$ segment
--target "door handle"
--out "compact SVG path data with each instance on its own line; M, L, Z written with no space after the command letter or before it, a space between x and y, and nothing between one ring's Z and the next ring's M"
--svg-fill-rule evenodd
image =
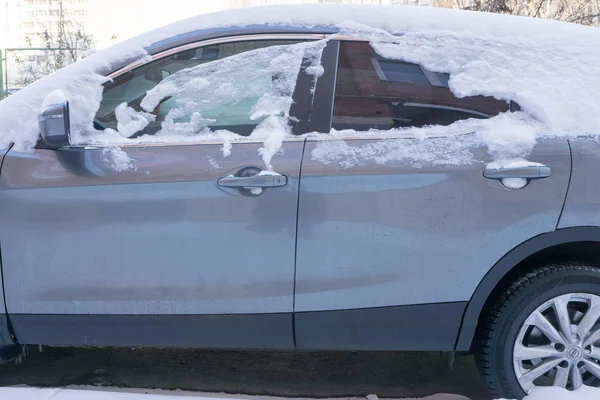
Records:
M229 188L268 188L285 186L287 183L287 177L284 175L256 175L248 177L240 176L229 176L221 178L217 182L219 186Z
M529 165L531 166L490 168L486 168L483 174L485 178L492 179L520 178L531 179L540 179L549 177L551 173L550 167L543 165Z

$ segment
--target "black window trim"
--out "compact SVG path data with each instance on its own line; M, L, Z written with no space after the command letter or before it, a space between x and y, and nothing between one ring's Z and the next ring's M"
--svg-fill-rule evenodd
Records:
M299 33L295 34L289 33L267 33L265 34L253 34L229 36L207 39L185 44L165 50L130 64L109 74L107 78L115 79L124 74L145 64L179 53L189 50L211 45L233 43L242 41L261 40L293 40L298 39L317 40L325 38L328 35L312 33Z
M441 105L422 103L407 102L402 105L409 107L433 108L438 109L448 110L462 112L466 114L471 114L486 118L490 118L494 116L474 110L457 107Z
M331 131L333 116L333 107L335 94L339 54L341 40L337 40L333 39L328 42L322 54L321 63L324 69L324 72L317 82L314 92L313 105L308 128L308 132L328 133Z

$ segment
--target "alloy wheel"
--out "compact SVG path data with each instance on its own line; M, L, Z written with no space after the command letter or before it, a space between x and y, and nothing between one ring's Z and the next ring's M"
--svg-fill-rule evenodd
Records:
M530 314L519 331L513 350L514 371L518 381L524 391L529 394L535 386L558 386L569 389L576 389L584 384L590 386L600 387L600 296L584 293L573 293L559 296L547 301Z

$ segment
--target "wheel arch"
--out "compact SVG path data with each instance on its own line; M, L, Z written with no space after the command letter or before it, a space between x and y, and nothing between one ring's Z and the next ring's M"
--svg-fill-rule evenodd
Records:
M502 289L505 283L511 282L514 277L519 276L526 272L529 265L534 266L545 260L551 255L555 256L557 262L563 261L579 261L600 263L600 227L583 226L560 229L533 237L517 246L501 258L488 272L476 289L470 300L464 313L455 348L456 352L470 351L480 318L488 305L488 301L493 300ZM566 259L573 256L575 250L579 252L585 247L596 250L580 256L582 260Z

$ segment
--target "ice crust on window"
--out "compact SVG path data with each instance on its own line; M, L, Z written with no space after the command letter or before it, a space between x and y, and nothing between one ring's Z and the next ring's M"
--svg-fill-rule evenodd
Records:
M159 131L151 137L142 135L137 141L142 142L162 137L193 136L196 140L202 135L213 138L215 134L224 139L223 156L230 155L232 141L245 139L243 137L223 130L214 132L208 128L220 114L226 114L228 108L235 107L245 99L254 104L247 115L249 121L261 121L251 134L249 138L262 140L264 144L259 151L267 169L272 169L271 160L281 147L284 138L291 135L288 118L296 83L304 58L308 59L314 77L319 77L320 56L327 41L323 40L314 42L269 47L246 52L212 62L179 71L165 79L148 92L142 101L140 106L147 112L122 112L116 114L119 125L123 124L127 128L131 126L132 120L145 122L158 105L166 99L175 102L176 106L170 109ZM146 126L140 124L136 132L142 129ZM127 130L123 136L132 136ZM221 117L226 121L228 117ZM101 137L96 143L101 142ZM182 122L177 121L184 118Z
M409 156L417 163L433 159L442 163L468 162L466 151L431 149L425 138L437 135L469 134L476 141L487 148L493 159L526 157L541 135L566 136L600 134L600 45L600 29L547 20L431 8L379 6L326 5L322 4L249 8L204 15L176 23L89 55L84 59L33 84L0 102L0 148L13 143L16 151L32 152L39 134L37 116L47 94L60 89L70 103L72 140L77 144L106 143L116 146L134 141L149 143L198 140L197 134L210 116L188 114L191 118L188 125L179 125L180 119L175 111L166 122L161 135L131 139L132 131L145 123L126 108L121 109L120 127L115 131L96 131L92 124L102 96L102 84L108 80L106 75L123 62L148 62L147 46L176 35L202 29L263 24L286 26L326 26L338 29L341 34L368 37L377 52L384 57L419 64L431 71L450 74L449 87L457 97L484 95L518 102L523 112L502 114L484 122L477 120L461 121L450 126L367 132L373 138L388 136L378 146L371 144L362 151L381 162ZM265 95L250 117L264 119L250 136L252 140L259 138L264 142L261 153L266 168L270 169L284 138L290 134L289 123L284 117L289 108L289 98ZM311 156L325 160L341 160L349 167L352 159L362 162L359 150L350 150L339 140L359 133L341 131L328 136L340 144L338 150L325 143ZM182 90L174 95L184 97L193 90L205 91L208 85L217 85L199 73L196 80L186 82L184 89L164 86L149 93L147 108L162 94ZM228 131L202 132L202 139L224 142L223 155L230 154L232 142L243 139ZM270 57L274 68L284 69L297 61L293 50L276 62L276 57ZM392 137L414 136L412 152L403 151L401 143L391 144ZM222 83L218 94L232 99L236 89ZM322 73L318 55L307 71L317 76ZM178 107L189 113L184 100ZM251 57L249 51L241 57Z

